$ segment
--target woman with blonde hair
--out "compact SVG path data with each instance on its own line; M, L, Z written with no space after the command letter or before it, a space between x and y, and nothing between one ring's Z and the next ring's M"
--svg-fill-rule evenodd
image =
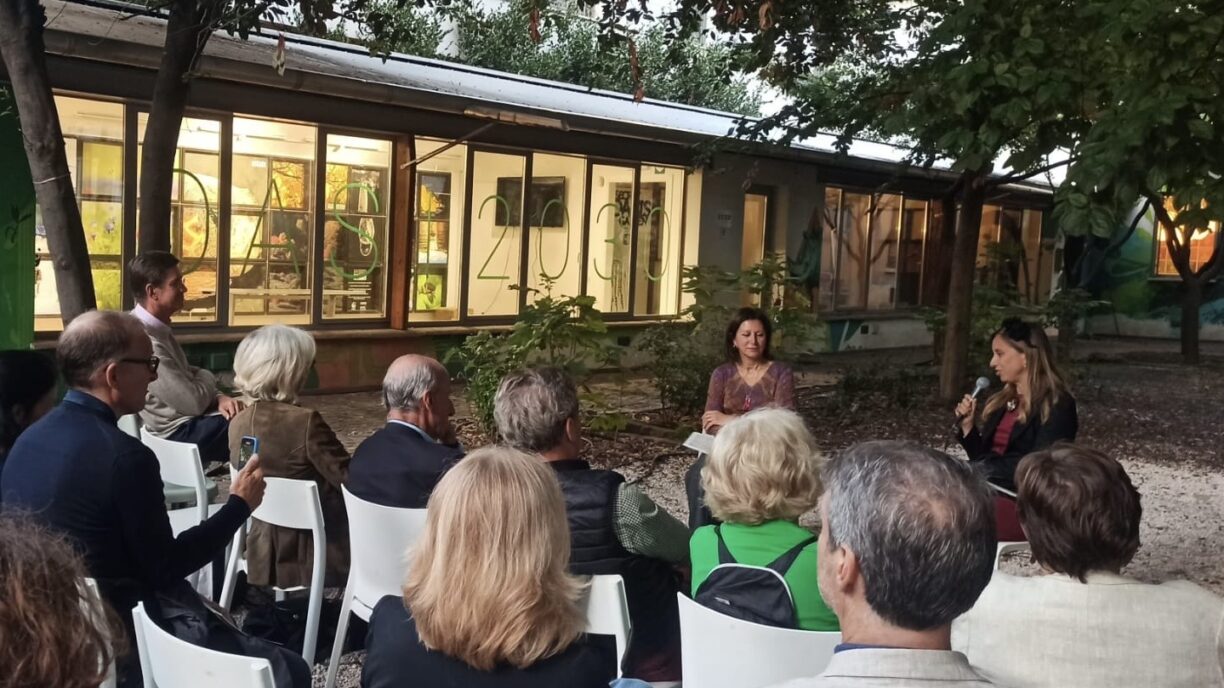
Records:
M362 688L388 688L401 685L487 687L604 687L615 677L615 648L611 637L584 635L585 617L579 602L583 584L567 571L570 546L563 497L554 473L538 460L508 447L486 447L470 454L445 474L429 499L425 531L412 552L403 597L385 596L376 606L370 619Z
M719 431L701 476L707 505L721 524L703 526L694 532L690 541L693 596L701 601L707 580L714 585L713 571L721 564L732 563L757 567L769 567L781 574L789 590L795 613L791 626L805 630L834 631L839 629L838 619L821 597L817 583L818 548L813 534L798 524L799 517L816 506L822 490L819 474L820 456L813 437L795 411L765 407L732 419Z
M1021 460L1029 453L1049 447L1058 441L1074 441L1078 430L1078 418L1075 400L1057 368L1049 340L1042 329L1017 318L1009 318L1003 322L992 338L992 356L990 365L1003 385L1002 389L988 398L979 420L977 401L967 394L956 408L959 426L958 439L975 467L994 485L1012 493L1016 490L1016 470ZM1001 495L996 501L998 538L1002 541L1022 541L1026 539L1017 519L1014 500Z
M253 331L240 342L234 360L235 383L246 406L228 424L231 462L239 461L242 437L257 437L261 465L265 476L315 481L318 487L327 538L326 586L343 585L348 572L349 552L347 516L340 487L347 478L350 455L317 411L297 405L297 399L313 366L317 346L308 332L283 325L269 325ZM312 573L313 547L310 532L274 526L254 519L247 540L248 581L254 585L273 585L284 588L309 585Z

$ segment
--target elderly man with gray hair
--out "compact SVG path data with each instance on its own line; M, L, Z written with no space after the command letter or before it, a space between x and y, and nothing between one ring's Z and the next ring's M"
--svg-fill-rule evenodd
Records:
M388 369L382 384L384 406L388 409L386 425L361 443L352 457L346 487L354 496L381 505L400 508L425 508L432 491L445 472L465 454L458 443L451 419L456 411L450 397L451 385L447 370L436 360L422 355L411 354L398 357Z
M991 577L996 546L991 493L986 483L966 463L912 442L876 441L855 445L835 456L823 469L825 492L820 504L821 525L818 579L822 595L840 619L842 641L825 671L817 677L786 682L782 688L877 688L905 686L983 688L992 685L973 670L963 654L950 650L951 622L972 607Z
M681 586L675 567L687 564L689 530L616 471L594 469L579 456L583 447L577 390L572 380L558 368L540 368L513 373L502 380L495 397L494 411L497 428L504 442L516 449L538 456L556 471L566 503L571 540L570 570L579 575L620 574L625 580L633 632L622 668L625 676L651 682L672 681L680 679L679 624L676 595Z

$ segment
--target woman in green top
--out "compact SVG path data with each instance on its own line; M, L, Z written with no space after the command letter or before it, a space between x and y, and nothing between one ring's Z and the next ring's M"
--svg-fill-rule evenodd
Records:
M797 523L799 516L815 507L822 489L819 474L819 454L812 436L796 412L765 407L730 420L719 432L701 476L706 502L715 517L723 522L720 530L729 552L740 565L765 566L813 535ZM814 542L802 550L784 577L793 598L800 630L839 631L838 619L822 598L817 583L818 544ZM693 595L719 563L715 525L698 528L690 539Z

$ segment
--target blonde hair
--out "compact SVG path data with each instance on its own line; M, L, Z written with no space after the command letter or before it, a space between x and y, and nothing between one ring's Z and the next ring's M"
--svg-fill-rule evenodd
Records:
M721 428L714 441L709 459L701 473L706 502L714 516L723 521L752 525L774 520L794 520L816 505L822 490L819 474L821 458L813 437L795 411L764 407L734 419Z
M296 401L299 392L305 383L315 358L316 346L311 335L300 329L283 325L274 324L259 328L245 337L238 346L234 361L235 385L246 396L255 400Z
M564 650L582 634L586 618L578 603L584 585L568 572L570 541L563 496L554 473L538 459L507 447L486 447L468 455L445 474L429 500L425 531L411 554L411 563L403 591L405 604L414 619L423 646L457 659L486 672L503 663L522 669Z
M1008 383L988 399L980 416L984 419L1014 400L1018 400L1017 409L1017 420L1022 423L1026 422L1036 408L1042 422L1047 422L1052 409L1062 396L1070 393L1067 385L1056 367L1052 347L1043 329L1038 325L1028 325L1017 330L1014 323L1008 322L996 332L995 336L1001 338L1006 344L1025 356L1030 397L1020 398L1015 383ZM1025 336L1016 339L1012 334Z

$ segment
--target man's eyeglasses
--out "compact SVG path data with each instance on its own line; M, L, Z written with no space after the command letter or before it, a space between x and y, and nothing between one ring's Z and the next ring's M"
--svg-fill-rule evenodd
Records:
M124 358L118 359L118 362L140 364L146 366L151 373L156 373L159 367L160 358L154 355L147 358Z

